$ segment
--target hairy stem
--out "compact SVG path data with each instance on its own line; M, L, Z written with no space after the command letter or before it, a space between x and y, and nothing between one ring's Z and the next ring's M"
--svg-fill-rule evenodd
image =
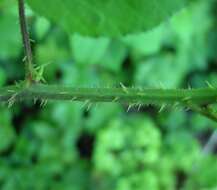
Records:
M24 0L18 0L19 15L20 27L21 32L22 36L23 43L26 56L25 61L26 79L27 81L31 83L33 80L33 70L32 57L32 53L30 41L29 35L27 27L25 13Z
M141 107L143 105L155 105L164 107L166 105L179 105L186 106L192 110L197 112L217 122L217 114L206 105L216 104L217 100L217 89L212 88L190 89L192 90L178 89L156 89L134 88L127 88L123 86L119 88L87 88L67 87L51 85L34 84L27 86L23 85L19 85L4 87L0 89L0 103L6 102L11 107L15 102L29 100L39 100L44 101L57 100L80 101L89 104L96 102L116 102L128 104L128 105Z
M179 103L185 105L204 105L216 103L217 99L217 89L208 88L194 89L189 90L181 89L170 89L166 90L162 89L156 89L134 88L127 88L122 86L119 88L87 88L67 87L52 85L33 84L28 87L21 85L14 86L4 87L0 89L0 102L5 102L9 101L11 97L15 95L14 100L21 101L29 99L33 99L56 100L64 100L85 101L89 100L91 102L117 102L131 104L151 104L155 105L170 104ZM191 102L191 104L187 104L187 102Z
M194 111L201 114L202 115L214 121L217 121L217 113L213 110L207 106L200 106L196 104L190 103L192 102L187 102L186 105L188 107L193 111Z

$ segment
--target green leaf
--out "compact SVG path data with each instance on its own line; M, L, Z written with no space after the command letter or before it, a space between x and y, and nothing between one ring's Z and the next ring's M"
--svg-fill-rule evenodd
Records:
M14 129L10 122L11 118L10 112L6 111L8 110L2 110L0 107L0 116L1 114L0 123L0 137L1 141L0 146L0 153L1 153L8 150L12 144L13 143L14 143L16 137Z
M80 35L72 35L72 37L70 41L74 61L78 64L83 65L97 65L103 68L105 68L111 71L119 71L119 68L120 69L127 52L126 49L125 45L119 40L113 40L108 38L102 37L96 39L94 38L88 37L84 37Z
M173 14L177 11L184 7L190 2L195 0L151 0L153 1L145 0L106 0L108 1L100 0L30 0L26 0L32 8L34 10L39 14L46 17L61 26L70 33L79 33L83 35L100 36L102 35L115 37L119 36L123 34L136 33L144 31L149 29L159 24L163 21L167 19Z
M149 166L156 163L159 157L159 152L161 145L161 136L159 132L154 123L150 119L146 118L135 117L127 121L126 120L116 119L112 120L109 124L100 130L97 135L95 146L95 152L93 160L95 169L100 173L106 173L114 176L123 174L127 173L131 173L140 165ZM112 143L110 142L112 138ZM146 189L145 187L141 189Z
M1 13L1 3L0 5L0 35L1 39L0 44L0 55L1 59L6 59L10 57L11 58L18 56L22 47L21 43L20 42L21 38L20 37L20 33L18 27L17 21L17 17L12 14L8 11L2 11ZM6 8L3 10L6 10L7 6Z

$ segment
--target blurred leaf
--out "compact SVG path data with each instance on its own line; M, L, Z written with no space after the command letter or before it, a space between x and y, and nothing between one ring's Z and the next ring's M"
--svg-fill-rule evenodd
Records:
M76 62L80 63L85 64L85 65L98 63L102 58L104 55L107 49L110 42L111 41L107 38L101 38L95 39L87 37L83 37L78 35L73 35L72 38L71 42L72 46L73 56Z
M106 127L107 123L113 119L113 118L117 117L117 115L122 113L122 109L121 106L114 103L103 103L105 104L101 103L103 104L96 106L98 107L92 107L94 108L90 110L90 115L87 119L86 121L86 125L85 125L87 129L93 132L98 132L99 129L103 127Z
M122 34L137 33L151 28L163 21L169 17L175 12L187 5L187 3L193 0L162 0L159 4L159 2L155 0L151 1L145 0L136 0L132 1L126 0L122 0L114 1L110 0L105 3L104 1L100 0L91 1L87 0L80 1L74 0L66 0L62 1L58 0L49 0L45 1L39 0L28 0L29 5L37 12L62 26L65 30L71 33L77 32L84 35L89 35L98 36L103 35L114 36L118 36Z
M165 144L167 146L163 147L165 148L167 153L170 157L171 160L176 168L182 171L189 172L192 170L193 164L197 161L198 161L200 154L200 148L198 143L188 132L183 130L178 130L180 131L173 132L167 135L169 136L166 137Z
M125 105L117 104L93 104L89 107L80 103L70 102L50 102L41 109L38 104L34 105L19 104L9 109L5 106L0 107L0 189L5 190L51 189L78 190L89 189L108 190L112 189L116 190L127 189L173 190L183 186L183 190L216 189L216 155L205 156L201 152L201 144L216 124L197 114L170 108L159 114L152 107L142 108L138 111L133 107L127 114L124 110ZM211 0L202 0L178 13L171 20L163 18L161 13L168 8L166 2L176 6L178 0L148 1L149 5L157 5L162 10L154 9L151 13L147 12L135 14L136 19L129 20L133 17L133 10L128 10L118 17L118 3L123 6L128 0L108 1L116 4L110 12L102 13L109 15L101 27L90 10L98 0L93 3L91 0L77 1L77 5L82 5L85 9L71 8L75 0L56 0L52 1L28 0L34 10L38 10L35 15L26 5L27 17L31 35L35 41L33 51L35 63L39 65L50 63L45 69L45 78L51 83L60 83L65 85L87 87L116 87L120 81L127 85L162 87L160 82L167 87L188 87L188 83L193 87L207 87L206 80L216 87L216 16L209 12L209 7L216 8L216 4L211 4ZM21 66L21 60L22 46L17 15L17 0L0 0L0 86L21 78L24 70ZM116 36L130 32L135 34L128 35L120 39L102 37L103 35ZM74 31L80 32L87 35L101 36L97 38L83 37ZM80 155L83 151L88 151L90 155L87 159ZM156 26L163 20L170 21L150 30L151 26ZM64 33L61 28L55 27L52 22L63 27L69 34ZM91 142L83 133L91 134ZM37 12L47 17L36 17ZM106 2L101 0L100 5L104 6ZM189 0L178 1L182 4ZM157 12L155 21L152 16ZM135 4L139 0L128 2ZM142 6L139 11L147 8ZM137 34L147 29L149 31ZM82 18L88 22L81 22ZM113 27L118 25L119 29ZM85 6L91 4L89 8Z
M0 86L3 86L5 84L6 80L6 75L2 68L0 66Z
M19 25L14 23L17 23L17 17L7 12L5 13L2 14L4 15L0 15L0 28L1 26L0 33L1 38L0 49L0 58L3 59L12 58L17 57L20 53L21 48L22 46L20 33L19 29Z
M96 39L88 37L83 37L79 35L73 35L71 39L71 44L73 57L75 62L86 66L95 64L108 69L112 71L119 71L121 65L123 60L126 55L126 48L122 42L115 40L111 40L107 38L98 38Z
M212 189L216 189L217 185L216 175L217 171L217 167L216 156L207 156L197 162L197 165L195 166L195 170L192 171L192 178L191 178L188 180L184 189L186 190L191 189Z
M157 161L159 154L159 150L161 143L160 132L156 129L154 124L151 120L147 119L142 120L133 118L136 120L128 123L120 120L113 120L107 127L103 129L98 133L97 140L96 148L94 156L94 164L97 171L114 176L135 171L139 166L143 167L154 163Z
M35 26L35 31L38 39L41 40L43 39L49 30L51 26L50 22L44 18L43 17L39 17L36 21Z
M116 190L133 190L131 189L138 190L145 189L158 190L158 181L156 176L154 172L150 170L146 170L146 171L138 173L133 174L129 176L120 178L118 181Z
M0 116L1 114L0 121L0 137L1 141L0 146L0 152L6 151L12 144L13 143L14 143L16 136L15 137L15 132L11 124L11 115L9 111L8 110L4 110L0 109Z
M162 43L166 35L169 30L170 29L164 26L166 25L158 25L160 26L156 27L149 31L139 34L126 36L123 40L131 50L132 51L133 57L137 58L137 59L145 56L152 55L156 53L160 50L161 46Z

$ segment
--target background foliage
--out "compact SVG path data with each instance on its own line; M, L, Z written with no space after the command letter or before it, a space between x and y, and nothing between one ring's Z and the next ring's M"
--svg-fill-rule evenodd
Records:
M27 103L18 104L9 109L4 105L0 107L0 189L7 190L18 189L22 190L33 189L70 189L129 190L134 189L167 190L184 189L188 190L201 189L211 190L217 188L217 168L216 147L208 154L203 153L204 146L217 125L205 118L191 112L180 109L176 110L167 110L159 114L157 108L144 107L139 110L132 108L127 113L127 105L114 104L110 103L88 106L81 103L57 102L49 102L45 107L41 107L39 103L25 102ZM195 87L204 87L206 80L216 86L216 68L216 39L216 3L212 1L200 1L189 9L184 9L171 20L164 23L149 31L135 35L129 35L120 40L102 37L97 38L83 37L77 34L71 35L64 30L37 14L27 7L28 19L31 36L34 41L33 46L34 60L38 65L48 64L45 71L45 78L50 83L78 86L117 86L121 82L128 86L136 86L159 87L161 82L165 87L181 88L190 86ZM23 51L18 23L16 0L0 0L0 86L11 84L24 78L23 60Z
M147 30L156 25L167 19L173 14L194 0L161 0L161 3L157 0L150 1L148 0L115 0L117 1L109 0L105 1L95 0L85 0L81 1L77 0L49 0L45 1L39 0L29 0L28 2L31 7L40 14L45 16L51 20L57 23L70 33L75 32L79 32L79 34L86 35L101 36L103 35L116 37L125 34L132 33L136 33Z

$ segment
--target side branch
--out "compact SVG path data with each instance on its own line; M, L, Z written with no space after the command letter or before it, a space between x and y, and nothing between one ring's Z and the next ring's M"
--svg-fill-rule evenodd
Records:
M26 78L29 82L33 81L33 70L32 57L32 53L30 41L29 34L27 28L26 18L25 13L24 0L18 0L19 16L20 28L22 36L23 43L26 56L25 61Z

